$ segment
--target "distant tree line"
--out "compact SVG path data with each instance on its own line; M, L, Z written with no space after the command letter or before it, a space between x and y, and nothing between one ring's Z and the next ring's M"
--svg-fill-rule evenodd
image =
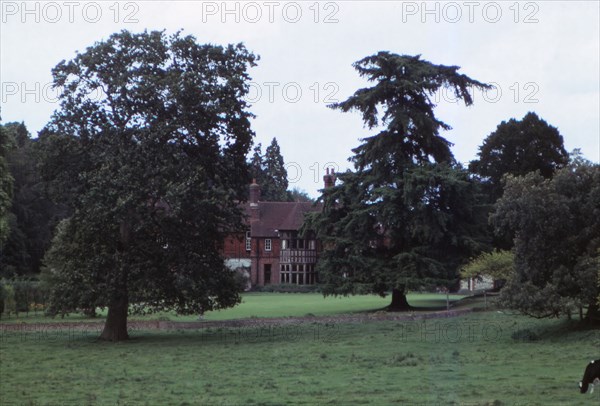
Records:
M2 229L0 236L0 277L9 278L39 274L43 256L49 247L55 228L59 221L67 217L70 211L65 204L55 203L48 195L48 184L44 182L40 169L41 150L39 140L31 136L24 123L14 123L0 124L2 157L0 163L3 167L1 173L3 189L3 201L0 222Z

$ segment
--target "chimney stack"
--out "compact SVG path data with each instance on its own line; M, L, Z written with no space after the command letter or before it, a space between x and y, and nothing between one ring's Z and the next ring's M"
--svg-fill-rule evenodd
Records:
M253 183L249 186L249 190L250 206L258 206L258 202L260 201L260 186L256 183L256 179L253 179Z
M335 184L336 179L333 168L331 168L331 172L329 168L326 168L326 173L323 178L324 182L324 185L325 189L333 187Z

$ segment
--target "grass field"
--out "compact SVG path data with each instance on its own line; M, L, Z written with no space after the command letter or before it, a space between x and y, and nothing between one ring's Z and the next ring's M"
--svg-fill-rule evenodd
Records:
M20 404L43 405L113 405L117 404L150 405L198 405L361 404L384 405L597 405L600 401L600 390L591 395L579 395L577 384L589 359L598 357L600 350L600 330L587 330L568 320L538 320L493 311L473 313L460 318L360 323L306 324L218 329L186 330L163 332L133 331L131 341L115 344L96 341L96 332L52 331L4 333L0 340L0 404L5 405Z
M310 315L320 316L371 311L375 311L389 305L390 297L383 298L373 295L346 297L324 297L319 293L245 293L242 298L242 303L234 308L219 311L207 312L203 318L210 321L238 319L254 317L294 317ZM444 308L446 304L446 296L437 294L420 294L416 293L408 295L409 304L417 307ZM2 321L6 323L23 322L42 322L65 321L59 317L53 319L45 316L41 313L20 313L19 317L9 317L3 316ZM146 316L130 316L130 320L163 320L186 321L198 320L198 316L178 316L173 313L158 313ZM73 314L66 317L66 321L93 321L98 319L90 319L81 314ZM452 303L464 297L459 295L449 295ZM100 317L105 314L100 311Z

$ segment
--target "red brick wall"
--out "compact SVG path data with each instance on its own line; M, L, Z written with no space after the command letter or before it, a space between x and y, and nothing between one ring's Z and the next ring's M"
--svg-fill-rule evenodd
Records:
M223 250L223 254L225 258L249 258L251 253L246 251L245 236L244 232L239 234L231 235L226 238L224 242Z
M245 234L233 235L227 237L224 243L223 254L225 258L251 258L252 262L251 269L251 284L254 286L264 286L265 282L264 267L265 264L271 264L271 284L279 284L280 279L279 270L279 260L281 241L277 238L271 238L271 251L265 251L265 242L266 238L252 238L251 251L246 251L246 245Z
M253 238L252 242L253 246L252 257L252 278L253 285L264 286L265 282L264 273L264 264L271 264L271 284L279 284L279 266L280 244L280 240L277 238L271 238L271 251L265 251L265 238Z

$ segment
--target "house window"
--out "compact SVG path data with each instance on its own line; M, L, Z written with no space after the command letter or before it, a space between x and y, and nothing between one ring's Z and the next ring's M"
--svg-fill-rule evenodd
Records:
M271 251L272 249L272 240L270 239L265 239L265 251Z
M286 250L288 246L287 239L286 241L285 239L281 241L281 249L285 250L285 248Z
M246 251L251 251L251 239L250 232L246 232L246 236L245 245Z

